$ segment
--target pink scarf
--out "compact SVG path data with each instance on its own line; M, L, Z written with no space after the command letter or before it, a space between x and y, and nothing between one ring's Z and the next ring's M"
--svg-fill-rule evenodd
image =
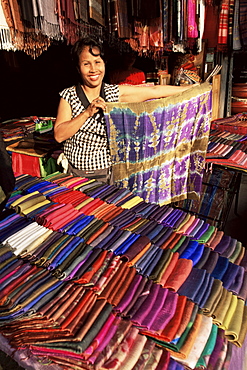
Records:
M198 30L196 20L196 1L194 0L188 0L188 25L187 34L188 38L197 38L198 36Z

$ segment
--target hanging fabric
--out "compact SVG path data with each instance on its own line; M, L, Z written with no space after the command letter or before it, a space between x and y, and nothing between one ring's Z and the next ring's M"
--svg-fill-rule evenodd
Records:
M88 22L88 13L87 0L74 0L73 4L74 4L75 17L78 22L82 21L84 22Z
M188 17L188 38L197 38L198 36L198 32L196 20L196 2L193 0L189 0L187 5Z
M6 20L3 10L2 3L0 3L0 49L5 50L15 50L15 48L12 42L11 32L7 23Z
M102 0L89 0L89 17L97 22L101 25L104 26L103 10L103 7Z
M68 43L72 44L77 41L78 37L77 30L77 26L75 18L75 14L72 0L56 0L57 4L57 12L59 20L60 28L61 31L64 37L67 39Z
M54 0L32 0L33 11L33 15L35 26L36 29L40 29L43 34L46 35L51 38L58 40L62 38L62 33L61 35L59 24L58 17L55 10L56 8L56 1ZM26 5L23 4L25 9Z
M219 21L218 40L218 49L224 50L226 48L228 40L228 30L229 10L229 6L230 8L229 0L223 0L222 3L220 13Z
M242 45L246 47L247 43L247 6L246 1L242 0L240 0L239 5L240 3L239 10L239 26L241 35Z
M235 0L234 8L234 12L233 29L233 50L240 50L241 48L240 34L239 25L239 0Z

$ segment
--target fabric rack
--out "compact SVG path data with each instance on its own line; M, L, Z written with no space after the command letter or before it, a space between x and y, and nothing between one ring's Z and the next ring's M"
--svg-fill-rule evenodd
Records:
M235 195L238 197L239 190L241 182L241 173L233 169L229 169L219 165L213 165L211 168L204 171L202 182L202 187L200 200L194 200L186 199L182 201L174 203L175 206L184 210L191 212L201 219L203 219L210 224L215 226L222 230L223 230ZM235 213L237 213L237 199L236 201Z
M222 1L218 6L201 2L186 1L185 7L178 2L172 4L168 1L154 1L150 9L146 1L142 0L138 4L134 2L130 4L126 1L115 1L111 6L103 1L93 0L61 1L42 0L30 2L23 0L2 0L0 6L0 47L5 50L21 50L35 58L48 48L54 40L56 42L65 40L72 45L83 33L102 38L107 31L108 41L117 48L124 49L125 42L118 42L124 39L130 44L133 49L146 55L165 50L185 53L189 49L197 48L199 52L203 50L202 45L202 40L208 40L210 49L215 47L219 51L226 51L228 47L234 50L244 49L246 45L246 8L241 2L237 1L233 10L226 1Z
M247 286L247 253L242 244L211 225L186 212L167 205L160 206L146 202L126 189L60 173L55 173L42 179L28 175L16 177L16 188L8 202L8 208L13 211L1 222L0 230L1 252L0 276L2 289L0 293L0 331L14 350L23 351L28 361L32 357L45 367L48 362L65 368L90 369L104 368L129 369L136 367L159 369L209 368L218 369L219 363L228 364L235 347L243 347L247 329L246 310Z
M247 125L246 114L240 113L235 115L218 119L212 121L210 130L209 139L205 162L206 162L205 170L203 174L201 195L200 200L194 200L186 199L175 204L185 210L191 211L211 224L223 229L234 197L236 194L235 211L237 215L238 197L241 182L242 174L246 173L247 168L246 159L247 148L246 145Z

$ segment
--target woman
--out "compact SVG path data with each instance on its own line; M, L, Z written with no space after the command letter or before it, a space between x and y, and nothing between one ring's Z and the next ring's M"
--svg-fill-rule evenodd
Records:
M64 153L69 162L68 173L83 177L99 179L103 181L109 181L111 162L103 112L106 106L106 102L142 102L147 100L170 96L186 90L189 86L184 87L167 85L147 86L112 85L103 83L103 79L105 74L105 65L100 44L96 41L90 38L86 38L77 41L72 50L72 55L80 76L80 82L77 86L73 86L64 90L60 94L61 97L54 129L55 139L59 142L64 142Z

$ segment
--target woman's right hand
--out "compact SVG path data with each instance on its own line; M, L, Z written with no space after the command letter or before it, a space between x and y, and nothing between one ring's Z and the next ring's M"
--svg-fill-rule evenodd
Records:
M99 97L95 98L86 109L85 112L87 112L89 116L90 117L91 117L101 109L104 111L106 108L106 104L103 98Z

